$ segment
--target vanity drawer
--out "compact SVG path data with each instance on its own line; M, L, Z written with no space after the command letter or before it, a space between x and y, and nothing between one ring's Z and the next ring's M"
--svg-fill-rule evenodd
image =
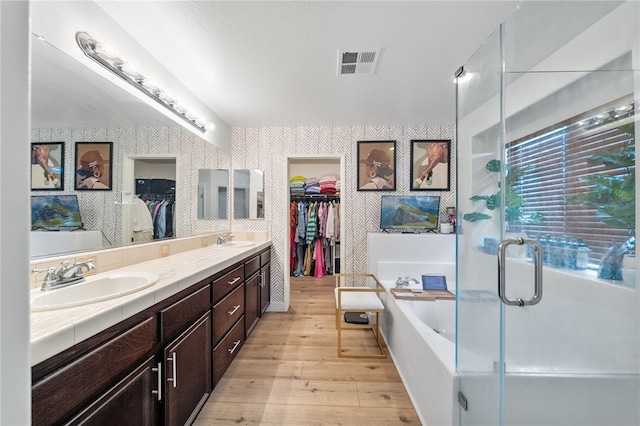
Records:
M245 277L249 277L258 271L260 267L260 256L258 255L251 259L246 262L245 263Z
M260 254L260 266L263 266L270 262L270 249Z
M37 382L32 387L32 425L57 424L61 422L88 401L90 401L118 380L152 350L157 342L157 327L156 317L148 319L116 338L88 353L79 359L56 371Z
M207 285L201 289L168 307L160 312L161 328L162 332L161 339L170 339L175 336L187 326L192 324L205 312L210 309L211 291L210 285Z
M213 369L214 387L218 383L233 360L244 344L244 318L242 318L216 347L213 351Z
M244 266L242 265L235 269L213 282L213 297L214 304L221 300L224 296L244 282Z
M214 322L214 344L220 341L231 327L244 313L244 284L243 284L235 290L215 306L213 310Z

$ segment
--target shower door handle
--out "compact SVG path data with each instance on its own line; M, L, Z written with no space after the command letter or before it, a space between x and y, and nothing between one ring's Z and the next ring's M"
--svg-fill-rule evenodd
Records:
M500 243L498 249L498 294L500 299L505 305L514 306L529 306L537 304L542 299L542 247L537 241L519 238L515 239L504 240ZM519 299L508 299L505 294L506 270L506 248L511 244L524 245L532 245L534 248L534 294L532 298L527 300Z

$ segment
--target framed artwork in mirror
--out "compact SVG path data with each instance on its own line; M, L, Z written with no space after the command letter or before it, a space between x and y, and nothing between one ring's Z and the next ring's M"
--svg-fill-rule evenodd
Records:
M396 191L396 157L395 152L396 140L389 141L357 141L358 176L358 191Z
M76 142L75 147L75 190L112 190L112 160L113 142Z
M64 142L38 142L31 144L31 190L64 190L64 160L65 156L64 147Z
M450 191L450 163L449 159L451 144L451 140L411 140L411 149L410 154L411 160L411 170L410 174L411 180L410 191Z

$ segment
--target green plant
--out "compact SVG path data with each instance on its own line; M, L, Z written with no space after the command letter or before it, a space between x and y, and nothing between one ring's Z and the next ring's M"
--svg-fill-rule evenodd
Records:
M531 215L525 215L523 208L526 202L519 193L518 186L524 176L532 171L532 167L521 168L513 167L507 167L505 177L506 190L505 197L505 221L510 224L516 224L537 223L545 220L544 216L538 212ZM470 198L471 201L484 201L486 209L492 211L501 207L502 194L502 190L500 182L497 183L499 190L495 194L489 195L475 195ZM479 212L474 212L463 215L463 219L470 222L474 222L492 218L490 214ZM484 168L493 173L500 173L502 169L501 162L496 159L488 161Z
M619 247L615 241L600 260L597 277L606 279L619 280L623 279L621 267L623 256L627 253L635 250L635 144L631 142L622 147L590 156L587 161L590 165L601 164L609 170L623 170L625 172L613 175L604 173L581 177L581 181L591 184L586 190L578 194L567 197L568 202L575 204L580 204L597 208L597 216L599 220L615 228L628 230L629 239ZM634 123L630 123L619 128L621 132L627 134L632 142L634 140L635 132Z
M619 229L627 229L631 236L635 231L635 146L632 142L622 148L593 155L587 159L589 164L601 164L610 170L625 170L625 173L616 175L596 174L582 177L581 181L588 183L590 187L585 192L568 197L568 201L573 204L579 204L597 208L597 216L602 222ZM633 137L634 133L634 123L619 127L621 131Z

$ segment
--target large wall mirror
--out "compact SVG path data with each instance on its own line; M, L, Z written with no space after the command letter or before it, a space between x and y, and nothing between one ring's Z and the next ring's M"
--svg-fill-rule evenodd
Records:
M234 219L264 219L264 171L255 169L238 169L233 171L233 215Z
M131 244L129 234L126 230L129 220L126 215L127 206L121 205L121 192L129 190L135 191L133 166L127 172L124 164L130 153L144 153L153 160L145 164L142 158L136 159L136 170L147 167L145 177L168 179L158 170L166 170L168 162L172 162L176 184L176 226L173 237L185 237L204 232L230 229L229 219L196 221L196 173L198 168L207 167L214 169L229 167L231 160L229 154L184 129L151 106L89 68L46 37L53 30L47 21L45 10L52 7L44 2L37 2L32 5L31 96L32 142L63 142L65 149L65 184L61 190L41 192L33 189L30 195L77 195L85 229L99 234L99 243L80 250L92 250ZM113 173L113 185L111 191L75 191L73 183L74 169L74 144L79 141L94 142L113 142L113 156L111 165ZM35 247L32 242L32 259L65 254L77 250L62 248L56 245L52 247ZM44 35L44 41L34 34Z

